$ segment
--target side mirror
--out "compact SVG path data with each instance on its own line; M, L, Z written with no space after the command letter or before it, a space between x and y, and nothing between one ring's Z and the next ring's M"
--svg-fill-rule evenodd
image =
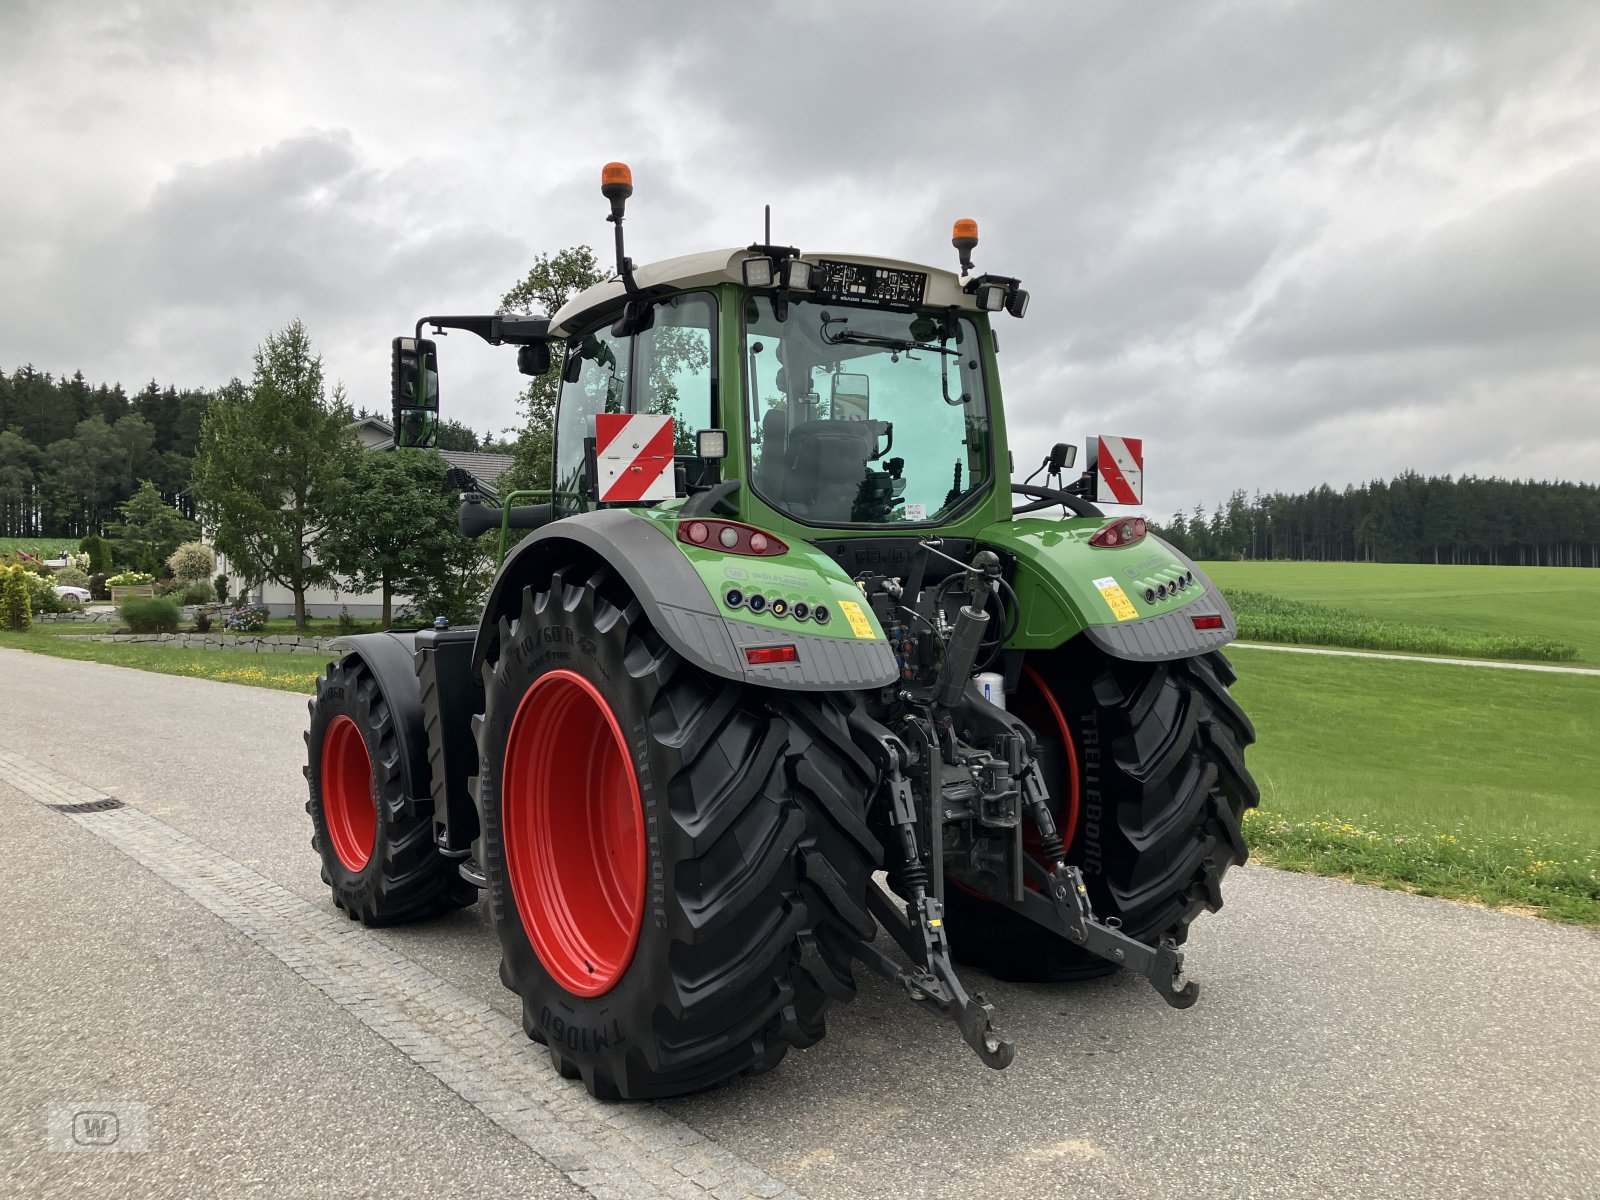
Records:
M870 377L865 374L837 372L832 377L830 417L836 420L866 420L869 414Z
M621 314L612 326L611 332L614 337L630 337L653 327L655 308L644 300L633 299L626 302Z
M518 351L518 369L521 374L534 377L541 376L549 372L552 365L552 358L549 343L541 341L521 346Z
M391 377L392 420L396 445L402 447L429 447L435 443L438 420L439 396L436 342L432 340L398 336L392 342Z

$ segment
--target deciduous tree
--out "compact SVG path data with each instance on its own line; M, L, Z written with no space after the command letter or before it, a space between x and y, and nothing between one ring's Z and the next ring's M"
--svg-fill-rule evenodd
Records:
M457 495L445 481L445 461L433 451L406 449L362 453L354 465L345 503L319 545L319 553L353 591L381 590L383 625L392 623L392 600L397 593L413 597L420 618L429 619L438 614L457 619L463 606L455 601L477 577L477 592L465 598L468 607L480 592L490 564L482 548L457 533Z
M345 499L345 484L360 453L340 386L327 393L322 364L302 323L297 320L267 338L256 352L254 374L248 388L235 381L213 400L202 423L193 483L203 520L214 531L213 542L238 572L255 580L278 582L293 594L296 628L305 629L307 589L332 581L333 571L317 557L318 544Z

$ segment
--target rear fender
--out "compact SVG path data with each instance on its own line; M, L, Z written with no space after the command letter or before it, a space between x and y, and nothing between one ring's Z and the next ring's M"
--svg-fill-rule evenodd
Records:
M676 541L669 516L645 518L625 510L601 510L568 517L541 528L520 542L501 568L488 597L473 656L473 671L478 676L498 636L498 620L517 615L523 588L540 585L554 567L571 562L591 566L604 563L622 578L661 637L682 657L711 675L783 690L818 691L886 686L897 678L896 661L874 621L855 637L817 636L795 621L756 622L730 619ZM799 653L797 662L750 665L745 651L771 645L794 645ZM815 570L808 553L794 553L796 572ZM785 565L784 559L754 560L729 558L734 562ZM860 599L847 579L841 586Z
M1023 612L1016 634L1007 644L1011 650L1053 649L1081 635L1110 656L1135 661L1156 661L1190 657L1214 651L1235 639L1237 622L1222 593L1188 557L1155 535L1125 547L1090 546L1088 539L1108 523L1104 518L1062 520L1020 518L984 527L978 539L1016 557L1014 586ZM1195 617L1221 617L1221 625L1213 630L1196 628ZM1194 582L1176 590L1171 584L1189 574Z

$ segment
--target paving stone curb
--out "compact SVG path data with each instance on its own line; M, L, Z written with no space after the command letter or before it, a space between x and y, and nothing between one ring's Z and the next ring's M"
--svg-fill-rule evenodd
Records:
M101 808L112 798L16 752L0 750L0 768L7 783L95 835L173 886L275 957L597 1200L695 1200L708 1196L721 1199L805 1200L801 1194L652 1104L606 1105L590 1099L579 1082L562 1079L515 1022L414 963L341 914L316 906L206 845L133 807Z

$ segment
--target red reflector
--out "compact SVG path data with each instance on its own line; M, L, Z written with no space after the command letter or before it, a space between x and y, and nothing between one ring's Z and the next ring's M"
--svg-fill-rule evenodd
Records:
M776 646L746 648L745 655L748 663L752 665L763 665L798 661L798 651L794 645L780 645Z
M1193 627L1198 630L1208 630L1221 629L1225 626L1222 616L1218 614L1211 614L1207 615L1196 615L1192 617Z

